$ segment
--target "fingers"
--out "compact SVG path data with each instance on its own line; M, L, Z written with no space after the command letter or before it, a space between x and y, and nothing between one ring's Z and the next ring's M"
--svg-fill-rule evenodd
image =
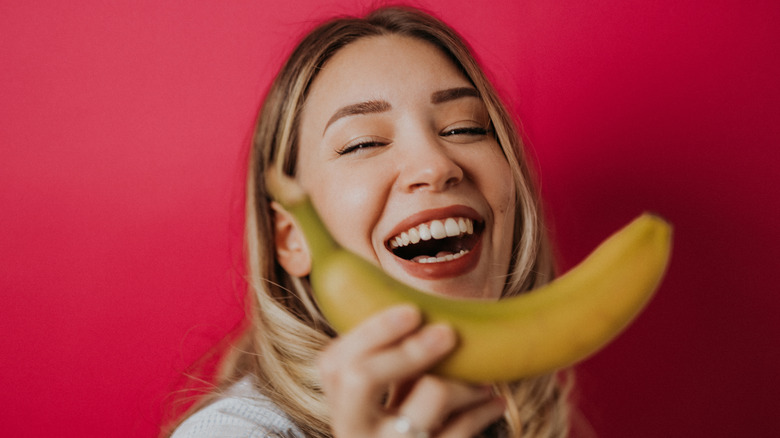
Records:
M358 385L363 386L369 381L373 382L372 387L381 387L383 392L389 384L414 377L428 369L453 349L456 343L456 336L452 329L443 325L429 325L421 328L422 317L417 309L411 306L404 305L391 308L370 318L352 331L334 341L330 347L324 351L320 358L319 367L324 381L336 384L346 375Z
M441 426L441 421L435 421L440 418L440 413L451 413L463 410L474 405L482 403L493 398L492 388L488 386L473 386L445 380L427 374L417 381L398 410L399 414L416 418L429 429L435 429Z
M340 437L355 437L376 436L399 437L397 425L411 427L415 430L430 432L430 436L457 437L471 437L501 416L504 407L496 399L489 387L473 386L424 373L450 353L457 343L456 335L450 327L436 324L422 325L422 318L418 310L411 306L397 306L373 316L350 332L336 339L321 355L318 363L324 391L329 404L334 435ZM389 388L395 388L388 403L387 397ZM398 418L408 419L407 423L397 423Z
M324 390L333 414L333 426L335 431L351 431L356 437L361 435L355 431L362 431L367 437L384 413L383 399L389 387L397 382L414 379L432 366L454 347L456 341L452 329L441 325L422 326L422 317L417 309L411 306L398 306L382 312L370 318L350 332L338 338L321 354L318 364Z
M337 339L339 353L349 356L360 356L365 350L370 351L388 346L396 342L402 337L417 329L422 321L422 317L418 309L410 305L400 305L392 307L369 318L351 331Z
M498 397L494 397L473 407L468 410L460 413L454 417L436 434L437 438L449 438L472 437L476 435L501 418L506 407L505 401Z
M413 429L426 431L437 436L473 436L498 419L504 411L504 404L493 392L491 386L473 386L447 380L437 377L426 375L417 381L398 410L400 417L409 419L410 425Z
M387 384L415 377L430 368L454 348L457 342L457 338L453 330L449 326L433 324L423 327L417 332L409 336L390 348L380 351L366 359L366 366L371 369L373 374Z

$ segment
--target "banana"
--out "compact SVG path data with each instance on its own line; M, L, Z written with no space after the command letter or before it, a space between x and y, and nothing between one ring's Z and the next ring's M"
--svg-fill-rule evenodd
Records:
M527 293L497 301L446 298L419 291L392 278L375 265L339 246L332 238L306 195L292 179L270 172L267 180L271 193L295 218L302 229L312 254L311 283L315 300L324 316L338 333L349 330L371 315L391 305L411 302L420 309L427 323L443 322L455 328L459 342L455 350L432 370L436 374L475 383L510 381L545 373L572 365L590 356L614 339L643 309L658 287L665 273L671 250L671 226L660 217L647 213L642 214L603 242L579 264L550 283Z

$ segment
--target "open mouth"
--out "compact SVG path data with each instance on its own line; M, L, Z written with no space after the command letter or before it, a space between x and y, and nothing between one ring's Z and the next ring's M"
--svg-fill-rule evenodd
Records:
M484 225L467 217L451 217L445 219L435 220L420 224L398 234L387 241L386 246L393 254L402 259L422 264L440 263L457 260L470 252L476 246Z

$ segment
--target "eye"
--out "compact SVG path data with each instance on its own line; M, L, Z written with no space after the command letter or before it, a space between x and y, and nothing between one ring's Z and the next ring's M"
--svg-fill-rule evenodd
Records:
M468 127L448 128L439 135L446 137L453 136L484 136L488 134L488 129L481 127L475 126L473 127Z
M335 152L340 156L345 155L352 153L359 153L367 150L373 148L381 147L386 145L389 143L378 139L370 138L359 138L349 143L340 149Z
M467 143L479 141L483 139L492 132L487 127L471 123L464 123L451 125L441 131L439 135L446 138L449 141L457 143Z

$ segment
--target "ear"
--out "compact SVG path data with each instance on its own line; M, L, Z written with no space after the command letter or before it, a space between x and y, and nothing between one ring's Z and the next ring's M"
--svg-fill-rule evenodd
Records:
M291 214L276 202L272 202L271 207L273 211L275 232L274 234L276 255L281 265L289 275L299 277L303 277L309 274L311 270L311 255L303 235L298 225Z

